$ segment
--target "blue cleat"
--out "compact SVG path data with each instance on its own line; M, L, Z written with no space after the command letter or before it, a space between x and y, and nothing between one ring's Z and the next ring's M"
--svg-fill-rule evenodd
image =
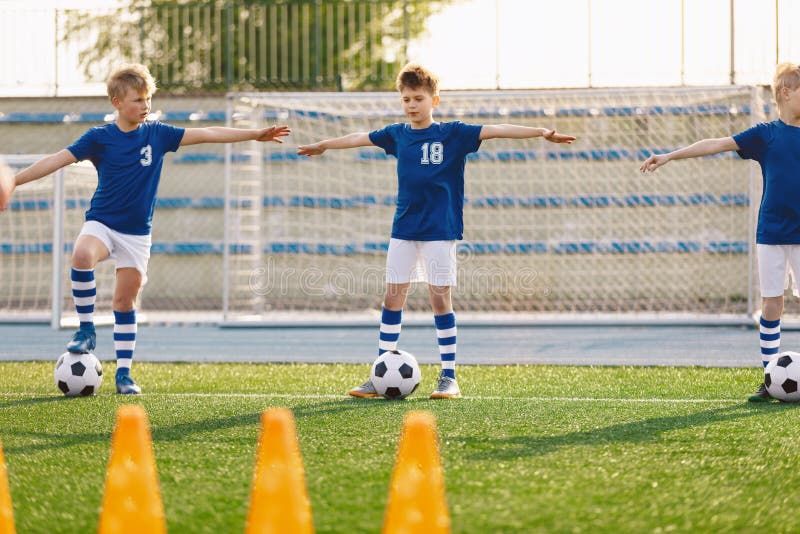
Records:
M90 352L96 348L96 333L94 329L88 330L80 329L75 333L67 346L68 353L85 354Z
M125 395L136 394L141 394L141 389L128 374L124 375L116 375L116 385L117 393Z

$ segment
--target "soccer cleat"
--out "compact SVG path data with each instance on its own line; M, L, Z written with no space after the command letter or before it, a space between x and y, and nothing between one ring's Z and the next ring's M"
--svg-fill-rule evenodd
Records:
M135 384L132 378L128 375L116 376L116 385L117 393L125 395L132 394L141 394L141 388Z
M766 384L762 382L757 391L748 398L748 402L767 402L773 399L773 398L767 390Z
M351 396L361 398L374 398L379 396L371 380L367 380L364 384L352 389L347 393Z
M67 346L68 353L85 354L96 348L96 334L94 330L86 330L82 329L75 332L75 333Z
M439 377L437 386L433 393L430 396L431 399L443 399L458 398L462 396L456 379L441 374Z

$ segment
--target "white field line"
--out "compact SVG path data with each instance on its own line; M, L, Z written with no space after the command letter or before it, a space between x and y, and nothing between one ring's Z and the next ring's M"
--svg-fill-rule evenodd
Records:
M521 396L491 396L479 395L477 396L465 396L453 402L464 401L517 401L540 402L586 402L607 403L612 402L633 403L675 403L698 404L708 403L717 404L742 403L742 399L686 399L664 398L619 398L597 397L556 397L534 396L527 397ZM144 393L140 397L209 398L233 398L276 399L337 400L349 399L348 395L338 394L307 394L253 393L223 393L177 392L175 393ZM41 397L43 393L7 392L0 392L0 397ZM428 400L421 397L413 397L408 400ZM97 396L116 396L109 392L108 394L100 394Z

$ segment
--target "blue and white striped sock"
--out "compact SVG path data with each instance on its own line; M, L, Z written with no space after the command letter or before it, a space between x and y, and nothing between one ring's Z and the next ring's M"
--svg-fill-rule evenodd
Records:
M137 327L135 310L124 312L115 311L114 312L115 319L114 330L114 344L117 361L117 378L121 375L128 375L132 362L136 339Z
M71 270L71 284L73 297L80 324L80 330L94 330L94 311L96 299L96 284L93 269L84 270L73 268Z
M765 368L771 359L780 351L780 319L772 321L768 321L761 317L760 320L760 343L762 363Z
M445 376L455 379L456 340L457 334L457 330L455 318L455 314L451 312L447 314L439 315L434 316L435 323L437 331L437 337L442 366L442 371Z
M397 347L401 329L402 310L395 311L383 308L380 328L378 353L379 355L391 350L397 350Z

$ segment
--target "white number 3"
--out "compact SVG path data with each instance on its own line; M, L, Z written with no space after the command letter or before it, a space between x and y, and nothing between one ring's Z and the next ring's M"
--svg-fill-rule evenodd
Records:
M434 142L432 143L424 143L421 148L422 150L422 157L420 163L426 165L430 163L437 164L441 164L443 160L443 144L440 142Z
M140 154L144 156L140 161L142 166L149 166L152 162L152 150L151 145L147 145L141 149Z

